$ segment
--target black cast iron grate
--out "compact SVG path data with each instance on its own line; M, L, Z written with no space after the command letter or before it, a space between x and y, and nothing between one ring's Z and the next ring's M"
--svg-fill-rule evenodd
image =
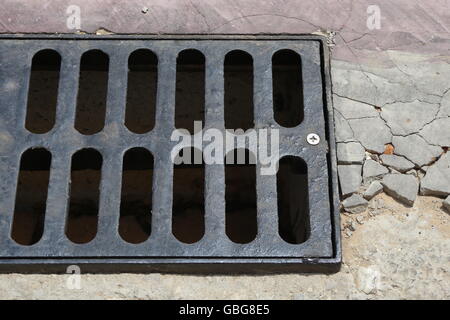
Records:
M322 38L313 36L117 36L38 36L1 35L0 40L0 265L1 271L64 272L67 265L78 264L83 272L148 271L185 272L332 272L339 268L341 258L334 140L330 93L329 58L327 48ZM170 138L177 123L188 123L189 117L195 111L197 120L204 120L204 128L216 128L224 132L225 122L249 127L280 129L280 159L286 158L286 169L277 175L260 175L259 165L240 171L234 166L214 165L175 168L169 156L175 143ZM145 105L153 105L154 109L128 109L128 98L134 95L139 101L139 92L148 94ZM290 59L296 56L301 60L297 73L289 74ZM317 145L308 143L306 138L312 132L322 138ZM132 69L138 73L133 84L144 88L130 91ZM302 111L291 108L298 93ZM187 49L184 64L176 59L182 51ZM275 75L272 63L280 63L280 73ZM137 185L143 181L150 185L150 191ZM280 53L290 52L292 56L273 58ZM139 77L146 73L150 76L144 82ZM128 66L134 52L135 65ZM254 197L241 194L254 190ZM138 199L148 191L152 195ZM246 93L249 101L240 100ZM79 97L87 91L85 99Z

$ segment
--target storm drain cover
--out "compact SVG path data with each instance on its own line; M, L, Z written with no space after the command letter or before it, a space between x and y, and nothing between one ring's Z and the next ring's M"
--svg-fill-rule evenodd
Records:
M331 272L337 270L341 261L338 218L335 154L330 96L329 59L326 45L320 37L308 36L271 37L267 36L105 36L25 36L3 35L0 40L0 269L4 272L47 272L64 271L67 265L79 265L82 272L147 271L180 272Z

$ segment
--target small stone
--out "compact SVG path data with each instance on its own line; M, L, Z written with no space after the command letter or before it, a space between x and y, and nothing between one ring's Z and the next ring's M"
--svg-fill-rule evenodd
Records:
M379 289L380 289L381 285L381 274L377 266L371 266L367 267L360 267L357 272L356 283L357 289L367 294L376 294Z
M370 216L376 216L382 213L382 210L378 209L372 209L374 210L370 210L369 213Z
M149 10L147 7L143 7L141 10L142 13L146 14Z
M386 105L382 109L381 116L387 123L394 135L406 135L418 132L426 124L433 120L439 108L439 104L424 103L417 100L411 102L398 102Z
M369 203L369 208L372 209L383 209L385 208L385 204L383 199L375 199Z
M385 123L385 122L378 117L374 118L370 118L358 119L347 120L354 134L354 138L358 141L369 151L379 153L383 153L386 145L392 141L392 135L389 128Z
M357 194L353 194L352 196L344 200L342 203L343 206L345 211L354 214L361 213L365 211L368 205L368 202L359 195Z
M443 206L446 210L450 212L450 196L448 196L443 202Z
M417 177L418 177L418 174L416 170L410 170L408 171L404 174L409 174L414 176Z
M377 209L384 209L386 207L385 202L383 199L378 199L377 201L376 199Z
M400 172L405 172L415 167L414 163L401 156L384 154L380 156L380 158L383 164Z
M343 143L337 143L337 159L339 164L361 164L364 162L365 154L365 150L359 142L349 142Z
M417 173L417 177L418 177L420 181L424 178L425 174L426 173L421 170L418 170Z
M339 179L342 195L345 196L353 193L357 191L361 185L362 179L361 175L361 171L362 165L338 165L338 171Z
M369 178L379 177L385 174L389 173L389 171L387 168L375 161L370 159L371 160L366 160L363 167L363 177L365 181Z
M358 216L357 218L356 216L356 220L359 224L363 225L361 224L364 224L364 218L362 216Z
M413 134L408 136L393 136L392 142L395 147L395 153L405 157L412 162L421 167L422 166L427 165L439 157L442 152L442 148L435 146L429 145L423 138L416 134Z
M371 159L375 161L379 162L379 156L376 154L371 153L367 152L366 153L366 159Z
M423 195L446 196L450 194L450 153L447 152L435 163L429 167L424 178L422 179L421 184L421 194Z
M450 147L450 117L436 119L428 124L420 131L420 135L429 143L434 145L438 145L442 147Z
M375 196L383 191L383 188L382 184L378 181L373 181L364 193L363 196L366 200L370 200L371 199Z
M409 206L413 205L416 198L419 187L418 179L412 175L398 174L389 174L384 176L381 182L384 187L384 191L392 197Z
M391 155L394 154L394 146L390 143L389 143L385 145L385 148L383 154Z
M114 33L104 28L100 28L96 30L95 34L98 35L109 35L114 34Z
M354 222L351 220L350 220L346 222L344 226L344 228L350 230L350 231L354 231L356 230Z

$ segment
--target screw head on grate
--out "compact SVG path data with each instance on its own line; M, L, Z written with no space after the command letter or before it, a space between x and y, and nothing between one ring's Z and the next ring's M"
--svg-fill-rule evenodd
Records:
M312 145L316 145L320 142L320 138L318 134L313 133L309 133L311 134L308 134L306 139L309 144Z

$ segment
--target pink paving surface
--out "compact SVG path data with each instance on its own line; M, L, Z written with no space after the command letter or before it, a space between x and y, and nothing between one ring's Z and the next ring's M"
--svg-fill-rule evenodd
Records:
M276 34L285 33L296 34L330 30L336 32L336 45L333 55L335 59L360 62L365 58L384 50L403 50L412 52L448 54L450 49L450 0L434 0L430 1L408 0L389 1L385 0L342 0L338 1L310 0L295 1L291 0L258 1L214 0L205 1L195 0L158 0L154 1L134 0L123 1L115 0L94 1L90 0L48 0L36 1L14 0L3 0L0 4L0 33L72 33L77 31L66 27L69 14L65 12L70 5L78 5L81 10L81 23L80 30L87 33L95 33L99 28L122 34L174 34L185 33L208 34ZM367 26L368 13L367 8L371 5L379 6L381 13L381 28L377 30L369 30ZM145 14L143 8L149 8Z

